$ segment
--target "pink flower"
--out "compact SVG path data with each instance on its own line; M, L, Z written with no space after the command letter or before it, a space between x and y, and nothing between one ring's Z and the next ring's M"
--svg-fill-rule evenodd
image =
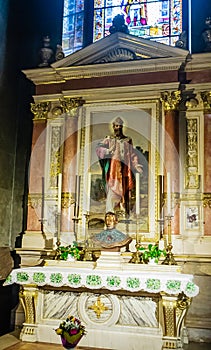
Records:
M71 335L77 334L78 333L77 329L71 329L70 332Z

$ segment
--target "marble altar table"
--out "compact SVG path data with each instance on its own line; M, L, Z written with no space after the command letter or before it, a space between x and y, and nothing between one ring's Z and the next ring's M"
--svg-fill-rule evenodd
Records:
M54 332L61 320L65 319L67 315L73 315L79 318L86 327L87 335L82 338L80 345L85 346L107 348L118 350L126 350L149 349L153 350L168 349L181 349L183 345L183 335L185 316L190 305L192 298L198 294L199 288L193 281L193 275L182 274L177 266L166 266L162 265L154 266L138 264L126 264L121 268L116 269L106 268L97 268L93 262L58 263L53 266L33 267L14 269L6 279L5 285L16 283L20 285L20 297L25 313L25 320L20 337L23 341L60 343L60 337Z

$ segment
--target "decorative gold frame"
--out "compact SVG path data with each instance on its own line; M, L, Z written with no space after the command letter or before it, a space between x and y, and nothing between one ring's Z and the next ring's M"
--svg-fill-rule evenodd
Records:
M159 234L159 227L160 209L158 189L158 176L161 172L161 159L163 158L162 135L160 108L160 102L157 100L149 101L137 101L113 103L99 103L86 106L84 105L80 112L79 121L79 126L80 134L78 140L78 163L77 172L80 177L80 196L79 201L80 206L79 217L80 217L77 234L78 240L83 240L88 231L87 218L89 220L94 217L91 209L90 198L90 190L91 186L90 181L90 173L93 167L95 168L98 161L97 157L93 153L97 143L105 137L107 132L113 133L110 128L115 117L120 116L124 121L124 133L132 138L134 146L143 146L143 142L147 142L149 154L148 177L148 202L147 223L144 229L141 220L138 228L138 232L142 236L142 240L157 241ZM118 224L118 229L135 237L137 232L136 221L131 224ZM96 213L95 218L104 219L105 212Z

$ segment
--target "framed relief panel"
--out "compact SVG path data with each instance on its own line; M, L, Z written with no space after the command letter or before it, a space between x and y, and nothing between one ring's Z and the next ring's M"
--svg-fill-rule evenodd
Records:
M159 139L159 117L156 102L152 103L110 104L100 104L83 107L80 117L80 137L78 141L78 149L80 149L80 154L78 154L78 172L81 178L80 207L82 222L79 232L83 235L86 226L83 222L84 218L88 213L88 226L94 232L103 226L104 217L108 207L108 182L105 181L111 156L108 156L105 163L103 163L98 151L99 145L106 144L108 148L115 142L115 148L120 146L119 154L122 154L121 163L121 171L124 166L126 157L132 156L133 160L130 164L131 176L123 174L124 181L132 181L133 185L124 200L123 205L115 208L118 218L118 229L129 234L135 234L137 229L137 213L138 215L138 231L150 238L154 239L157 228L158 213L157 181L159 170L159 159L158 155L160 151ZM118 146L118 142L114 136L113 122L119 117L123 123L124 142L129 139L132 140L126 156L125 154L126 150L122 145ZM142 171L138 177L134 165L136 163L141 165ZM110 152L109 149L104 152Z
M181 231L182 235L186 236L187 235L191 235L191 237L196 237L202 234L203 230L203 214L202 207L200 202L192 201L186 201L188 202L181 203L181 211L183 214L181 217Z

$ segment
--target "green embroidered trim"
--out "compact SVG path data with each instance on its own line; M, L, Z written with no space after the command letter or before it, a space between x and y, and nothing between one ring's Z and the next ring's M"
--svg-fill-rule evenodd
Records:
M58 284L62 282L63 278L62 274L60 273L52 273L50 276L50 281L53 283Z
M159 290L161 285L161 283L159 279L149 279L146 281L146 285L147 289L154 290Z
M116 276L108 276L107 279L107 285L111 287L119 287L121 283L121 281L120 277Z
M140 282L139 278L134 278L128 277L126 283L127 281L127 286L132 289L135 289L140 287Z
M189 293L190 294L191 294L195 293L196 289L196 285L192 282L188 282L186 286L186 287L185 291Z
M33 275L33 281L36 283L41 283L45 282L46 277L44 273L40 272L35 272Z
M176 280L169 280L168 282L167 280L166 286L168 290L172 290L174 291L178 290L179 291L181 287L181 282Z
M100 276L98 275L89 275L86 277L86 281L87 285L92 286L100 286L102 284L102 280Z
M7 275L6 282L7 283L9 284L12 283L12 278L11 273L8 277Z
M69 274L68 276L68 280L70 284L75 285L79 285L81 282L81 275L77 274Z
M28 273L24 272L18 272L17 275L17 281L20 282L25 282L29 280L29 276Z

